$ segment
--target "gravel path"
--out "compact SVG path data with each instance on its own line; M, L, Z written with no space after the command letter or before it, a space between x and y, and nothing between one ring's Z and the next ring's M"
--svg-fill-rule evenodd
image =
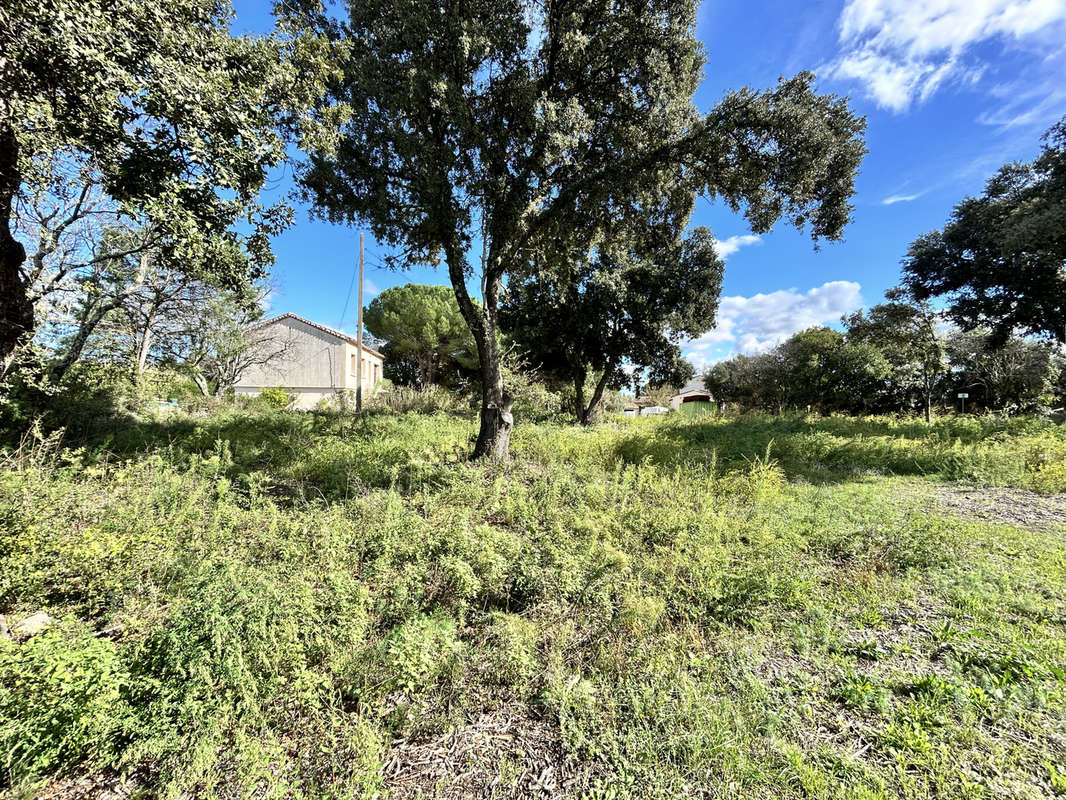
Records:
M936 502L941 509L958 516L990 522L1013 525L1029 530L1045 532L1066 529L1066 494L1044 495L1020 489L974 487L955 485L937 486L935 493Z

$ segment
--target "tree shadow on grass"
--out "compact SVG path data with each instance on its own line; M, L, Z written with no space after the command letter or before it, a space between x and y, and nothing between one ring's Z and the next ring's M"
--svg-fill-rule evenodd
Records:
M944 471L954 447L965 438L975 442L992 433L991 427L954 431L949 424L937 426L918 421L871 418L751 415L703 422L667 422L624 438L615 448L615 456L625 463L648 463L680 467L713 466L720 470L743 469L759 458L774 460L789 479L820 483L846 482L879 475L930 475Z
M221 472L237 484L259 481L276 497L338 501L371 488L394 488L405 493L431 480L449 480L453 465L467 458L477 426L470 415L370 413L360 416L330 413L252 413L235 411L201 418L184 416L162 421L123 421L82 440L66 440L67 447L85 446L88 460L129 459L155 454L179 468L203 458L222 458ZM800 415L751 415L725 419L665 419L638 423L617 438L617 428L603 429L607 449L590 451L605 470L618 463L742 470L758 459L774 460L790 480L824 483L848 482L881 475L963 475L966 459L995 457L991 449L979 448L981 441L1004 431L1017 432L1032 422L947 417L934 423L887 417L820 417ZM567 463L563 453L547 452L547 463Z
M221 459L218 471L238 485L261 480L275 497L337 501L369 488L398 488L404 491L425 478L428 469L457 461L472 447L472 424L464 425L455 414L443 420L432 415L408 414L399 419L395 414L370 412L363 415L309 412L287 413L225 413L201 418L185 416L153 421L125 421L88 435L65 439L66 447L84 447L86 461L93 462L134 459L155 455L179 469L209 458Z

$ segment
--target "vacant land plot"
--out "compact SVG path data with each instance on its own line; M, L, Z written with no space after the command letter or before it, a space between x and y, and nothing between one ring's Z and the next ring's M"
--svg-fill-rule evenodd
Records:
M0 641L0 791L10 796L307 797L391 797L1042 798L1066 792L1066 532L1054 493L1066 490L1066 434L1041 422L915 421L754 417L720 421L626 420L584 429L552 425L519 427L511 465L465 463L474 422L446 415L348 417L235 412L129 426L103 441L31 444L9 455L0 479L0 606L11 631ZM43 610L49 616L34 635L19 621Z

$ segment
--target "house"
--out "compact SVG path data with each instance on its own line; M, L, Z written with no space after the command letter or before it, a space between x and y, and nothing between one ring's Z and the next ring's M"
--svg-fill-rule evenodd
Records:
M243 371L234 388L236 395L256 396L266 387L283 387L295 396L294 408L306 410L315 408L322 400L335 398L341 393L355 393L358 346L355 337L289 312L255 324L248 330L256 332L257 348L263 354ZM365 399L382 380L383 354L364 345L362 349L362 386Z
M702 377L698 376L691 380L670 399L670 406L673 410L694 416L712 411L716 408L713 395L704 387Z

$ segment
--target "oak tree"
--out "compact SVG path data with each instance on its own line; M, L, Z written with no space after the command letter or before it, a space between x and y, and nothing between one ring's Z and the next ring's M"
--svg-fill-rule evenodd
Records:
M990 331L979 329L971 331L954 330L947 338L946 348L951 360L953 389L969 393L972 405L982 404L987 408L1008 412L1033 411L1051 404L1062 366L1062 356L1048 342L1012 336L1004 342L998 342Z
M1066 116L1045 134L1045 146L1033 162L1005 164L988 182L983 195L965 200L956 206L946 227L920 237L912 243L904 262L904 280L909 290L920 300L946 296L948 316L965 330L988 327L994 343L1003 344L1015 330L1066 341Z
M459 307L477 345L482 391L480 425L473 456L506 459L513 422L512 401L503 380L499 326L500 291L510 281L545 278L575 253L584 258L605 244L616 253L639 252L646 219L672 228L676 237L685 227L697 194L721 199L735 211L743 210L753 230L763 233L782 217L818 238L838 238L850 216L855 174L864 151L863 124L840 98L815 93L812 74L801 74L765 91L737 90L704 114L692 102L703 73L704 52L695 35L696 0L648 0L622 4L597 0L364 0L349 3L344 21L309 12L303 16L347 48L325 114L347 114L335 142L312 151L302 179L315 206L330 221L367 224L378 240L398 250L401 263L445 264ZM482 303L476 305L467 283L477 275Z
M948 370L943 339L936 328L941 317L927 303L909 299L902 290L894 289L886 293L886 302L874 306L866 312L860 310L844 318L847 342L854 344L865 344L877 348L891 366L891 373L885 391L887 405L894 410L911 408L918 404L923 407L926 421L931 421L933 399L941 380Z
M674 231L666 229L667 241L649 255L600 253L593 259L577 259L544 275L534 274L507 288L500 312L503 327L541 374L574 386L574 414L581 425L588 425L607 388L636 387L637 383L683 385L691 375L691 368L682 358L680 342L699 336L714 327L724 267L714 248L714 240L707 228L697 228L683 241L676 241ZM589 375L596 375L591 397L585 398L585 385Z
M271 259L269 236L288 223L292 212L282 203L264 207L258 199L269 170L285 159L286 134L301 131L301 112L320 90L322 77L331 69L323 41L305 33L283 32L270 37L234 37L227 31L232 11L227 0L7 0L0 8L0 236L0 372L7 368L18 345L34 333L35 321L25 244L13 234L13 218L26 187L40 184L57 160L84 165L118 208L152 233L156 257L232 285L260 276Z

